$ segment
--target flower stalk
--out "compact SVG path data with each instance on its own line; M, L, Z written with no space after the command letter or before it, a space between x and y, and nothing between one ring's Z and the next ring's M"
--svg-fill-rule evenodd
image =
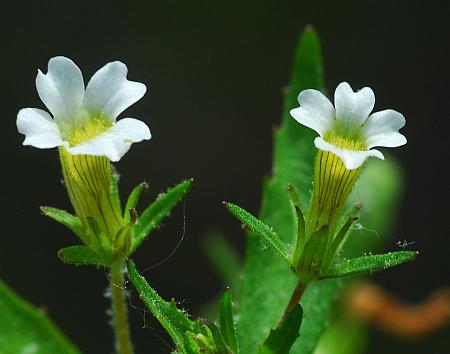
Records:
M113 326L115 334L115 340L116 352L119 354L133 354L133 349L128 320L128 312L126 300L126 291L124 277L124 262L115 262L110 269L110 283L112 303Z

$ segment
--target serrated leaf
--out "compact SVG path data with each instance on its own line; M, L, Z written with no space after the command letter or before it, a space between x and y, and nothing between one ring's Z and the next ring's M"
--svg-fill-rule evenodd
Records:
M272 330L267 338L259 350L259 354L289 354L291 347L299 336L299 331L302 321L303 311L301 305L297 304L287 315L276 329Z
M298 106L297 97L303 89L316 89L324 92L324 82L319 38L314 30L307 28L301 36L296 50L291 80L284 99L281 127L274 134L273 177L265 182L263 190L263 198L260 219L265 223L273 226L284 242L291 243L294 232L292 218L294 218L286 191L287 184L291 183L300 191L302 205L308 205L313 174L314 158L317 151L313 143L316 133L295 121L290 115L290 110ZM262 254L258 239L252 237L247 238L246 260L243 273L243 278L237 311L237 335L241 353L252 354L257 352L257 343L262 343L268 335L267 328L275 327L297 283L296 277L276 255ZM317 288L315 301L303 304L304 313L312 312L317 305L317 298L324 302L328 302L331 295L322 288ZM313 324L316 334L313 340L317 340L325 323L328 308L323 308L320 325ZM301 330L308 332L309 321L304 321ZM301 348L298 353L294 348L291 353L311 354Z
M186 348L189 348L189 341L187 336L187 332L194 332L194 322L189 319L182 311L177 308L175 303L173 300L168 302L161 298L157 293L138 272L133 262L129 260L128 265L128 274L131 281L139 294L142 301L169 334L178 350L183 353L188 353Z
M225 207L239 220L243 223L250 229L256 233L264 244L269 247L279 256L287 262L289 266L291 265L290 260L290 256L288 250L286 246L277 234L267 225L243 209L236 205L231 203L225 203Z
M43 206L39 209L41 209L42 214L49 217L58 222L62 224L68 228L78 236L81 240L85 241L86 237L85 232L82 226L82 224L79 218L63 210L47 206Z
M132 251L135 251L140 244L141 244L151 231L155 229L161 220L166 217L169 213L187 193L190 190L193 180L189 179L182 182L169 190L165 193L160 195L141 215L138 221L133 228L133 234Z
M130 211L131 209L135 209L138 202L143 191L147 189L148 188L148 184L144 182L145 183L141 183L133 189L133 190L130 194L127 200L124 212L124 220L127 225L130 221Z
M80 245L75 246L71 246L63 248L58 251L58 256L62 262L67 264L82 265L95 265L97 266L105 264L104 260L96 253L90 248L86 246Z
M42 311L38 309L23 299L11 289L6 284L0 280L0 353L9 353L13 354L20 353L47 354L51 353L72 354L82 354L57 327L49 317Z
M225 342L234 354L239 354L237 339L235 329L234 317L233 312L232 296L230 288L227 288L224 293L220 301L220 331L225 341Z
M392 267L415 259L418 253L411 251L401 251L384 254L372 255L359 257L342 262L331 267L320 276L323 278L329 278L356 275L365 275Z

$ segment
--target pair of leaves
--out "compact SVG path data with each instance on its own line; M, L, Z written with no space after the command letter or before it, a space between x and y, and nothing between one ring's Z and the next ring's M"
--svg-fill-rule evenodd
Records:
M132 191L127 201L124 216L124 220L131 225L131 230L125 230L131 233L132 237L130 246L132 254L146 238L170 212L186 194L190 190L192 183L192 179L184 181L162 194L148 207L144 211L138 219L136 223L133 223L134 211L140 196L146 187L146 184L140 184ZM64 263L80 265L106 265L108 261L89 247L80 245L68 247L59 250L58 255ZM43 214L65 225L84 241L86 237L79 218L65 211L49 207L41 207Z
M401 251L384 254L372 255L354 258L332 266L319 276L322 279L339 277L353 275L363 275L386 269L412 260L417 256L417 252L407 251ZM274 231L267 225L243 209L231 203L225 203L226 208L237 218L258 235L263 243L269 247L295 271L294 267L291 263L291 258L286 245ZM342 233L347 233L349 226L346 224L343 228ZM309 253L316 254L313 249L309 252L304 253ZM310 239L314 238L313 234Z
M185 312L177 308L174 299L168 302L161 298L157 293L138 272L133 262L128 261L128 274L131 281L138 292L141 299L152 313L158 320L173 340L177 352L185 354L192 354L200 352L214 354L237 354L239 351L236 336L233 316L231 290L227 289L220 302L220 317L219 326L212 322L203 319L191 320Z

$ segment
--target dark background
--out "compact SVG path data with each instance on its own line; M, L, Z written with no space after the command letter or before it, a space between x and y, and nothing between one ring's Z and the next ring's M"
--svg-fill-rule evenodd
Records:
M322 39L327 87L331 93L339 82L348 80L355 89L367 85L374 89L377 101L375 110L394 108L406 116L407 124L403 131L409 144L392 151L406 172L405 195L390 249L397 250L396 241L410 240L422 253L416 261L376 277L390 290L410 302L420 301L436 288L449 285L448 193L450 176L448 171L449 107L448 91L449 41L448 8L445 1L310 2L302 1L164 1L80 2L48 1L3 3L0 16L2 133L1 146L1 197L0 276L27 299L45 307L72 340L86 353L112 353L112 333L106 311L110 301L104 295L108 279L103 270L63 265L56 256L57 249L79 242L64 227L39 215L39 205L49 205L72 210L64 189L56 150L41 150L21 146L23 137L16 132L15 122L17 111L24 107L44 107L37 95L34 81L38 67L46 73L48 58L57 55L69 56L81 67L86 82L95 71L107 62L117 59L129 65L129 79L146 83L149 90L145 97L122 115L140 118L150 125L153 135L151 142L136 144L117 166L122 175L121 187L124 197L139 181L148 180L151 190L143 197L141 207L155 198L159 192L187 177L195 177L195 186L184 207L178 207L162 229L154 233L134 257L141 269L154 265L172 252L183 233L183 222L186 221L186 233L180 248L167 261L144 274L164 298L174 297L189 311L194 312L222 288L202 251L201 240L209 229L220 229L242 252L244 241L238 223L229 216L220 204L222 200L234 201L256 213L259 205L262 178L270 171L272 127L278 124L281 110L281 88L288 82L293 52L299 34L307 23L314 25ZM168 353L169 349L163 332L147 312L144 323L142 304L132 295L131 317L137 352ZM381 352L381 342L386 340L396 353L434 353L429 344L402 344L377 332L373 343L375 352ZM439 332L434 341L446 341Z

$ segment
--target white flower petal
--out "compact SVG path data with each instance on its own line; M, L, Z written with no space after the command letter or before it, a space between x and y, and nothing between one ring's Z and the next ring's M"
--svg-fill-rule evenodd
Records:
M42 110L34 108L26 108L20 110L18 114L16 123L19 133L24 134L25 138L23 145L30 145L41 149L52 148L59 146L63 144L57 124L55 122L48 113Z
M371 114L368 118L363 127L366 139L366 143L369 148L376 146L395 147L403 145L407 142L405 136L398 132L405 124L405 119L402 114L394 110L389 109Z
M127 80L126 76L128 71L126 65L119 61L115 61L107 64L97 71L93 76L87 85L84 100L84 104L91 114L99 114L114 121L120 113L143 97L146 91L146 87L144 84Z
M374 92L369 87L365 87L355 93L347 82L342 82L337 87L335 91L335 97L336 119L350 126L361 126L374 108L375 100Z
M36 79L36 85L39 96L44 103L53 115L56 121L63 120L70 120L75 118L80 107L81 107L84 94L84 83L81 71L73 61L66 57L58 56L50 59L48 63L48 71L45 75L39 70Z
M374 149L370 150L359 151L355 150L349 150L340 148L327 142L320 137L317 137L314 141L316 147L321 150L331 152L341 158L346 168L350 170L360 167L368 157L373 156L378 158L384 160L383 154L379 151Z
M119 161L124 154L129 150L132 143L139 142L143 140L148 140L152 137L148 127L144 122L131 118L125 118L120 120L105 132L88 141L87 142L67 149L71 154L78 155L86 155L105 156L114 162Z
M301 92L298 97L300 107L291 110L290 113L292 117L302 124L314 130L322 136L329 128L334 118L335 111L333 106L329 100L319 91L311 89L308 89Z

